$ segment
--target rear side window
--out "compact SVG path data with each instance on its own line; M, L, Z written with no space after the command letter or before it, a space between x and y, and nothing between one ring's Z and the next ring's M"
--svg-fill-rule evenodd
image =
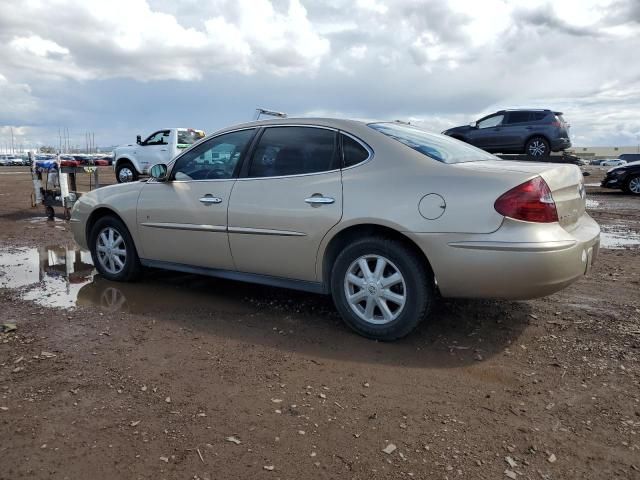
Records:
M272 127L266 129L261 137L253 155L248 174L249 177L262 177L285 176L314 173L332 170L339 167L336 152L336 132L328 129L308 127Z
M517 111L519 112L509 112L506 123L509 124L518 123L522 123L530 121L530 115L534 112L522 111L523 112Z
M547 113L543 112L531 112L531 121L539 121L544 119L547 115Z
M424 155L440 162L452 164L474 161L491 160L498 160L496 157L482 150L447 136L433 133L411 126L393 123L374 123L367 126L389 137Z
M341 135L342 139L343 165L346 168L360 163L366 160L369 156L369 151L357 141L346 135Z

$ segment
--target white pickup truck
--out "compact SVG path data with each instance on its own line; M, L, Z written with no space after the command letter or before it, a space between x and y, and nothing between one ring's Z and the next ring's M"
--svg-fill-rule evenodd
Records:
M140 175L145 175L153 165L160 163L167 163L183 149L187 148L206 136L204 131L190 128L169 128L154 132L142 142L140 134L137 138L136 144L117 147L114 150L114 157L113 166L118 183L137 181Z

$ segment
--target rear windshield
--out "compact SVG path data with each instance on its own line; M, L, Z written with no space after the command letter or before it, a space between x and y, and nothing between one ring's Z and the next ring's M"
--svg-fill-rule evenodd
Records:
M400 142L418 152L438 161L449 164L486 160L496 160L496 157L482 150L447 136L428 132L413 126L395 123L372 123L367 126L382 133Z
M178 130L178 136L177 143L180 145L190 145L200 140L200 139L204 138L205 134L202 130L188 129L183 130Z

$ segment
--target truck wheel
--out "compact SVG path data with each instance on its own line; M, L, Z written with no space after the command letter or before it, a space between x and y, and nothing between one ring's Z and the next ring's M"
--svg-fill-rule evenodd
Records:
M138 173L130 162L122 162L117 166L116 171L116 178L118 183L126 183L136 181L138 180Z

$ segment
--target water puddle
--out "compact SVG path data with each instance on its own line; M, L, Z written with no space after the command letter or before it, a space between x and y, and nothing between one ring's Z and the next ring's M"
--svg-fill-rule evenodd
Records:
M640 233L621 225L603 225L601 228L600 244L602 248L611 249L620 249L631 248L640 246Z
M90 252L74 248L54 247L0 249L0 287L18 290L22 298L46 307L72 308L78 306L96 306L108 313L121 311L133 313L161 312L165 313L204 310L212 314L237 313L250 313L255 311L255 303L250 297L257 291L256 287L199 276L167 271L150 271L140 281L132 283L111 282L101 277L94 268Z

